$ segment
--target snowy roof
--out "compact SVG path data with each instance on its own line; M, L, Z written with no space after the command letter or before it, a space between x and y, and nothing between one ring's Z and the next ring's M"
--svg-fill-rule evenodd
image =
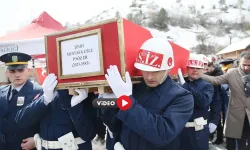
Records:
M247 38L243 40L232 44L228 46L216 54L217 55L228 53L233 52L239 50L245 49L249 44L250 46L250 37L248 38Z

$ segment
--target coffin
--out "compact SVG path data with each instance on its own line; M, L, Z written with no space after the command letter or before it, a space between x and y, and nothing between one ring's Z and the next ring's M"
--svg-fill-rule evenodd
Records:
M141 72L134 67L134 63L138 52L143 42L152 37L150 31L123 18L116 18L114 19L107 20L93 24L86 25L79 28L61 31L51 34L45 36L47 69L47 73L55 73L58 77L58 83L57 88L59 89L82 88L99 89L105 90L104 86L108 88L108 84L105 78L105 74L110 65L117 65L118 68L123 78L124 78L126 70L130 73L133 83L139 83L142 78ZM172 78L176 78L177 70L179 68L185 69L189 55L189 51L171 42L171 44L174 49L175 68L172 69L170 73Z

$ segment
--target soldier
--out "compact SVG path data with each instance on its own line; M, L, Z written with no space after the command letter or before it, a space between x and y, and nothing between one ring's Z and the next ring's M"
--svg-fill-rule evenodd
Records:
M194 109L192 117L190 118L181 134L180 135L180 146L179 150L208 150L209 132L208 121L209 112L208 112L211 101L212 103L212 98L214 93L214 89L212 85L212 84L209 83L200 78L202 77L204 66L203 60L201 56L196 54L191 54L188 63L187 67L188 77L187 81L185 81L179 68L178 73L178 75L180 79L180 83L184 86L183 87L192 93L194 98Z
M49 149L78 150L92 150L92 146L91 141L95 136L96 134L95 130L96 126L96 110L92 106L92 101L95 97L94 93L88 94L88 89L78 89L74 90L80 95L74 95L73 97L69 94L68 90L60 90L54 91L57 84L57 77L53 74L49 74L46 78L42 86L43 87L44 95L32 103L21 109L18 113L16 119L18 124L23 127L32 125L40 123L40 133L35 135L36 146L38 150L45 149Z
M202 73L206 73L208 70L207 66L209 61L207 56L203 54L199 54L202 58L204 65L204 70L203 68L204 72Z
M228 70L229 69L233 67L234 61L233 59L227 59L222 61L219 63L222 67L220 68L226 73Z
M27 150L35 148L35 143L33 137L35 133L39 131L39 124L34 124L31 126L26 126L20 127L15 121L16 113L21 109L35 100L42 94L42 89L39 85L35 84L28 80L29 76L28 61L31 61L31 56L23 53L8 53L0 56L0 61L4 62L6 67L6 75L11 83L0 88L0 130L0 150L19 150L23 149Z
M106 78L109 85L117 98L123 95L129 96L132 101L132 105L130 109L126 110L114 110L112 109L104 110L104 122L113 133L113 136L116 141L115 147L122 147L127 150L167 150L165 149L173 150L177 150L179 146L179 133L181 132L192 113L193 109L193 98L190 92L186 90L173 81L168 74L169 72L174 66L173 50L170 44L166 39L156 38L151 38L143 43L137 57L136 61L134 65L137 69L142 71L143 79L144 79L140 84L132 85L129 73L126 73L126 82L123 81L116 66L111 66L107 71ZM107 145L109 150L113 149L114 147Z

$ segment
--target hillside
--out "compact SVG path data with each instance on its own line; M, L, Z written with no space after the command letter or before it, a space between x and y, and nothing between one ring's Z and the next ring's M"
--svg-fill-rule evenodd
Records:
M86 23L95 22L120 16L128 19L135 23L140 25L150 30L154 34L158 36L165 37L174 42L190 50L206 54L214 54L231 43L238 41L244 38L249 37L250 33L250 1L246 1L236 0L209 0L211 1L203 0L170 0L166 1L160 0L131 0L131 5L127 6L117 7L118 8L113 7L110 9L102 12L98 15L93 17L86 21Z

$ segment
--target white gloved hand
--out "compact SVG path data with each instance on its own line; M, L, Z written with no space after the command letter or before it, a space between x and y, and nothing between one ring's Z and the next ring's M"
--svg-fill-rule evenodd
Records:
M180 68L178 68L178 79L181 85L183 85L185 82L182 72Z
M103 94L99 94L99 98L117 98L114 93L101 93Z
M84 100L88 97L88 89L75 89L75 91L80 95L74 95L71 99L71 107L72 107L78 104Z
M49 74L44 81L42 85L43 90L44 94L44 102L46 105L50 103L53 100L54 96L54 90L58 82L57 79L58 78L54 75L56 74Z
M121 143L120 142L116 142L114 146L114 150L125 150L125 149Z
M211 123L209 123L209 132L212 133L216 130L217 126L215 124Z
M126 82L123 81L116 65L114 66L110 66L110 69L107 69L108 76L107 74L105 74L106 80L107 78L108 83L116 97L118 98L123 95L129 96L132 95L132 84L130 76L128 72L127 71L125 75L126 81Z

